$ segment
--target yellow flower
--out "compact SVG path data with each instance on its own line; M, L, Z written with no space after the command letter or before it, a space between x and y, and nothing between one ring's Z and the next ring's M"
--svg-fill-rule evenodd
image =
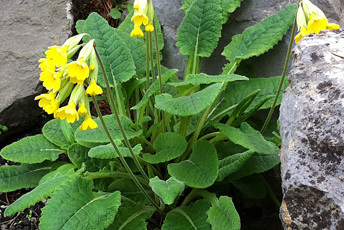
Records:
M130 36L133 37L139 37L139 38L143 37L143 33L141 29L140 30L140 26L137 26L135 25L133 30L132 31Z
M39 67L41 70L42 71L48 70L53 71L55 71L55 66L54 62L45 58L43 58L39 60L39 63L41 63L39 66Z
M145 31L149 32L153 32L154 30L154 28L152 24L148 24L145 28Z
M103 92L101 88L102 87L100 87L97 85L95 80L91 80L90 84L87 89L86 91L86 95L87 94L91 96L94 96L100 94L104 93Z
M60 82L61 74L60 72L55 72L48 70L46 70L40 74L40 80L43 81L43 86L48 90L53 90L54 93L58 91L60 88L61 80Z
M80 129L83 130L87 130L88 128L93 129L98 128L98 127L97 123L93 120L92 119L90 115L88 113L85 117L85 119L83 123L81 124Z
M85 79L89 76L89 69L87 64L82 57L76 61L72 62L67 65L67 74L70 78L71 82L74 83L82 84Z
M316 6L312 4L309 0L302 0L299 5L299 8L297 14L297 25L300 32L296 35L295 40L296 45L303 37L311 33L314 33L319 34L320 31L328 29L329 30L335 30L340 28L337 24L329 23L328 22L326 17L322 11Z
M79 103L79 107L78 112L79 116L83 116L88 114L88 112L84 104L83 103Z
M67 106L65 106L61 108L56 111L55 116L56 119L60 119L62 120L67 119L67 123L73 123L76 121L74 120L79 120L79 116L77 111L76 110L74 101L70 101Z
M47 58L48 59L53 61L56 66L56 67L60 67L66 65L67 61L67 56L68 46L52 46L47 48L50 49L45 53Z
M59 104L57 100L55 99L56 93L52 92L51 92L47 94L42 94L38 96L35 97L35 100L40 100L39 103L39 107L43 108L48 114L52 114L53 113L59 108Z

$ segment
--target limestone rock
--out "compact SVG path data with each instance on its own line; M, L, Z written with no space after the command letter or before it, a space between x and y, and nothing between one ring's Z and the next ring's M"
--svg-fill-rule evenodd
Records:
M297 0L243 0L240 7L230 16L226 24L223 26L222 33L218 46L211 57L203 59L202 67L201 71L210 74L220 74L224 65L227 62L221 54L225 46L230 43L232 36L242 33L247 27L251 26L276 13L292 3L297 3ZM185 57L179 53L179 49L175 45L177 40L176 37L177 31L184 16L183 12L179 10L182 5L181 0L155 0L154 7L163 28L165 43L163 51L164 58L162 62L166 67L179 69L183 70L185 65ZM264 77L277 76L281 75L283 69L284 61L290 36L290 30L286 37L267 53L256 58L251 59L242 63L243 69L258 77ZM344 20L342 16L344 13L344 0L313 0L312 2L323 9L331 22L337 22L344 27ZM179 73L179 76L183 76L183 73Z
M284 93L280 110L280 129L282 142L281 159L282 188L284 197L281 209L281 218L285 229L320 229L337 230L344 229L344 91L344 32L338 31L325 31L317 35L310 35L302 39L293 51L294 59L289 76L290 85Z
M29 126L34 126L42 110L39 109L37 101L33 101L34 95L40 94L42 88L38 87L40 71L38 67L38 60L43 57L42 51L53 45L60 45L70 36L71 18L67 16L67 4L70 0L58 0L54 1L46 0L2 0L0 10L0 41L0 113L0 124L9 127L7 134L14 132ZM2 133L0 140L5 137Z

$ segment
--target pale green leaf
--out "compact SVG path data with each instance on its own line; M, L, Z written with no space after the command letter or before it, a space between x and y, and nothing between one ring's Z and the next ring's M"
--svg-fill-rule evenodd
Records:
M259 23L246 29L242 34L234 36L231 43L225 48L222 54L226 57L227 60L233 63L240 63L241 60L244 60L254 56L258 56L268 51L281 40L286 33L288 29L293 23L296 13L297 8L296 3L288 6L283 10Z
M216 150L213 145L206 141L199 141L192 147L192 153L189 159L181 162L168 165L168 171L170 175L183 182L187 185L191 187L198 188L205 188L211 186L215 181L218 175L218 160Z
M54 161L59 157L57 156L65 151L58 148L59 147L50 142L41 134L38 135L24 138L5 147L0 151L0 155L5 159L16 162L29 164L40 163L46 160Z
M179 28L177 35L177 45L180 49L180 53L184 55L191 55L203 57L209 57L213 51L216 47L219 39L221 35L222 23L222 17L221 0L195 0L191 5L184 18Z
M73 163L73 164L79 168L81 168L84 163L87 171L94 172L98 171L108 166L108 161L106 160L94 158L89 157L88 154L89 148L87 148L79 144L75 143L68 148L68 156Z
M92 38L96 40L96 48L99 54L104 65L105 71L109 79L110 85L113 87L116 81L117 83L128 81L135 73L135 67L134 62L129 49L126 44L121 38L115 29L109 26L106 20L96 13L91 13L85 22L84 28L84 32L89 34ZM105 81L100 70L98 74L98 79L101 85L105 86Z
M153 164L169 161L178 157L182 155L186 149L187 147L187 142L183 136L178 133L166 132L168 133L163 133L158 136L154 142L153 145L156 150L156 154L154 155L148 153L143 155L143 159L147 162Z
M84 142L102 144L106 144L110 142L101 123L99 118L93 119L97 124L99 128L93 129L89 129L84 131L79 129L75 132L75 137L77 142L84 145ZM123 137L114 115L103 116L106 125L109 131L112 138L117 139L123 140ZM140 132L136 132L132 129L133 123L128 117L124 116L120 116L120 120L128 139L131 139L141 134Z
M45 162L40 164L27 164L8 166L0 166L0 192L8 192L13 191L24 188L31 188L37 186L41 178L52 170L52 162Z
M222 23L226 23L226 20L227 22L229 16L236 8L240 7L242 0L221 0L222 10L222 17L223 15Z
M77 21L75 26L77 31L79 34L84 33L83 31L84 31L85 20L79 20Z
M156 176L156 177L150 179L150 180L149 184L153 191L162 199L165 204L169 205L173 204L174 201L177 196L181 195L184 189L184 184L173 177L169 178L167 181L161 180Z
M122 15L120 11L116 8L113 8L110 12L111 17L115 19L120 19Z
M221 181L227 176L240 169L245 162L251 157L254 152L253 150L249 150L247 151L242 153L238 153L233 155L228 156L225 158L219 161L219 172L217 180L220 181Z
M171 211L167 214L164 222L161 230L211 230L210 224L206 222L207 218L206 212L210 209L210 202L205 200L200 200L193 203L188 206L182 206L175 209Z
M146 105L149 100L149 98L159 92L160 88L159 84L160 84L158 80L156 80L156 81L152 83L147 91L141 100L138 104L131 108L132 110L136 110L141 108L145 105ZM164 84L170 79L175 76L178 71L179 70L173 69L168 71L162 75L162 83Z
M49 196L61 185L67 181L71 176L75 175L73 169L68 165L63 165L58 169L44 176L50 179L46 179L36 187L36 188L22 196L9 206L5 211L5 216L10 216L31 206ZM68 170L64 170L65 167ZM41 182L44 179L42 178Z
M64 229L83 230L87 229L98 230L102 230L110 225L114 219L120 205L121 196L119 191L110 194L94 196L92 189L93 189L93 183L91 179L78 177L74 177L62 185L54 192L44 208L42 210L42 216L40 219L40 229L48 230L53 229Z
M211 224L212 226L212 230L240 230L240 218L235 208L231 198L225 196L221 196L217 201L218 202L212 202L212 206L207 212L208 217L207 222Z
M106 159L113 159L118 157L117 153L111 143L106 145L101 145L90 149L88 153L88 156L93 158ZM117 146L120 152L123 157L132 157L132 156L128 148L127 147ZM141 145L139 144L132 148L135 155L139 155L141 153L142 149Z
M261 154L272 154L279 149L272 143L265 140L261 133L253 129L250 125L245 122L243 124L242 122L240 129L235 128L233 127L222 124L217 124L213 126L217 128L218 128L222 134L223 134L229 138L233 143L240 145L248 149Z
M180 82L172 82L167 84L172 85L176 87L181 86L190 85L188 84L194 85L209 84L214 83L231 82L241 80L249 80L249 79L243 76L238 75L234 74L226 75L219 75L213 76L202 73L198 74L188 74L184 81Z
M168 94L164 94L156 96L156 102L155 107L160 110L167 112L174 115L187 116L198 114L210 106L211 106L217 97L221 89L221 83L216 83L211 85L204 89L193 94L189 96L185 96L176 98L172 98L172 96Z

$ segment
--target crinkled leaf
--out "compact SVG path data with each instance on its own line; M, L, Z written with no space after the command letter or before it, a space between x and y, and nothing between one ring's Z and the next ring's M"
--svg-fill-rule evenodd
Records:
M198 114L204 110L208 107L214 102L218 95L221 89L221 83L215 83L202 90L190 95L191 96L185 96L176 98L172 98L172 96L168 94L164 94L156 96L156 102L155 107L160 110L167 112L174 115L187 116Z
M219 174L217 179L218 181L222 181L225 177L240 169L245 162L251 157L254 152L253 150L249 150L247 151L242 153L238 153L227 157L219 161Z
M97 129L89 129L84 131L79 129L75 132L76 141L84 146L84 142L93 143L105 144L110 142L101 123L99 118L97 118L93 120L97 123L98 127ZM106 124L109 131L113 139L118 139L123 140L123 136L122 135L119 127L117 123L114 115L106 115L108 116L103 116L105 124ZM132 128L133 124L132 122L128 117L124 116L120 116L120 120L128 139L131 139L141 134L139 133L141 132L135 132Z
M77 31L79 34L83 33L84 30L85 20L79 20L77 21L75 26Z
M227 22L229 16L236 8L240 7L242 0L223 0L221 1L222 9L222 23L226 23L226 20Z
M240 230L240 218L235 208L231 198L225 196L221 196L216 202L212 202L212 206L207 212L208 217L207 222L211 224L212 226L212 230Z
M157 79L156 81L152 83L147 91L139 103L130 109L135 110L139 109L142 107L148 102L150 97L157 93L160 89L159 82ZM173 69L168 71L162 75L162 82L163 84L174 76L175 76L178 71L179 70Z
M52 169L53 164L50 162L46 162L39 164L27 164L8 166L0 166L0 192L8 192L13 191L24 188L31 188L37 186L40 180L45 174L49 173Z
M41 134L39 135L27 137L20 140L9 145L5 147L0 151L0 155L5 159L16 162L29 164L40 163L46 160L55 161L58 157L58 155L64 152L64 151L54 144L50 142Z
M203 57L209 57L213 51L216 47L219 39L221 35L222 23L222 17L221 0L195 0L191 5L184 18L179 28L177 35L177 45L180 49L180 53L184 55L191 55Z
M88 154L89 148L87 148L79 144L75 143L68 148L68 156L73 163L75 165L79 168L81 168L84 163L87 171L94 172L98 171L108 166L108 162L109 161L100 159L94 158L89 157Z
M149 163L154 164L169 161L178 157L182 155L186 149L187 147L187 142L183 136L178 133L166 132L168 133L163 133L158 136L154 142L153 145L156 150L156 154L154 155L148 153L143 155L143 159Z
M168 171L170 175L183 182L187 185L191 187L198 188L205 188L211 186L215 181L218 175L218 160L216 150L214 146L208 142L201 140L194 145L192 149L192 153L189 159L181 162L168 165Z
M36 187L36 188L22 196L9 206L5 211L5 216L10 216L31 206L49 196L61 185L67 181L71 176L75 175L73 170L69 164L62 166L58 169L45 175L45 177L50 179L46 179ZM65 167L68 170L64 170Z
M231 43L227 46L225 48L222 54L226 59L232 63L240 63L241 60L244 60L254 56L258 56L268 51L281 40L286 33L288 29L293 23L296 13L297 8L296 3L288 6L283 10L259 23L246 29L242 34L234 36Z
M219 107L214 114L218 114L235 105L239 103L253 92L260 90L260 91L248 108L247 107L246 111L252 110L251 109L261 102L262 98L273 95L274 96L276 95L281 78L282 77L272 77L268 78L263 78L251 79L248 81L239 81L228 84L223 94L223 99ZM266 102L258 109L266 109L271 107L273 103L274 98L272 98ZM282 88L282 92L289 85L287 77L284 82ZM281 93L276 104L277 105L281 104L282 95Z
M214 125L215 127L219 129L221 133L228 137L233 143L240 145L248 149L261 154L272 154L279 149L272 143L265 140L261 133L253 129L248 123L244 122L243 124L242 122L240 129L235 128L233 127L222 124L218 124Z
M238 75L234 74L226 75L219 75L213 76L202 73L198 74L188 74L184 81L180 82L172 82L168 84L176 87L180 86L189 85L189 84L194 85L209 84L213 83L230 82L241 80L249 80L249 79L243 76Z
M120 207L117 214L116 215L115 221L106 229L109 230L147 230L147 224L146 220L147 220L152 216L155 211L154 207L145 206L141 204L133 204L128 202L124 202Z
M189 9L194 0L182 0L182 6L180 10L184 11L184 13L188 13L187 12Z
M149 184L153 191L162 199L165 204L170 205L174 202L175 198L180 195L183 191L185 186L182 182L173 177L169 178L167 181L161 180L156 176L156 177L150 179L150 180Z
M101 145L90 149L88 153L88 156L92 158L107 159L113 159L118 157L117 153L111 143L106 145ZM120 152L123 157L132 157L132 156L128 148L126 147L117 146ZM141 153L142 149L141 145L139 144L132 148L135 155L139 155Z
M119 191L110 194L102 195L100 194L96 196L93 193L93 184L92 180L88 178L74 177L62 185L54 192L44 208L42 210L42 216L40 219L40 229L44 229L48 230L53 229L65 229L82 230L86 229L101 230L109 226L114 219L121 202L121 196Z
M88 17L83 28L83 32L88 33L92 38L96 40L96 47L104 65L105 71L109 79L110 85L113 86L115 81L118 83L128 81L135 73L135 67L134 62L129 49L126 44L121 38L115 29L109 26L106 20L96 13L91 13ZM100 70L98 74L98 79L101 85L105 87L105 81Z
M184 230L188 229L193 230L211 230L211 227L209 223L207 223L207 217L206 213L210 207L210 202L205 200L200 200L193 203L188 206L182 206L175 209L171 211L167 214L161 230Z
M274 167L280 163L280 159L278 155L279 151L279 150L269 155L264 155L258 154L256 153L251 156L240 169L228 176L227 179L231 181L239 179L246 176L258 173L262 173L269 170Z

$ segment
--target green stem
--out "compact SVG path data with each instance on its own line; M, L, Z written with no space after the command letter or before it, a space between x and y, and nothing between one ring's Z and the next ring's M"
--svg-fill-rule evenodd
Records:
M261 132L263 135L271 118L277 103L278 98L280 93L285 79L286 73L288 66L289 61L292 47L294 39L296 28L296 15L295 17L290 40L287 54L283 71L280 83L272 106L267 117L263 126L260 132Z
M131 175L127 173L123 172L87 172L86 171L85 176L92 179L107 178L109 177L114 178L125 178L132 179ZM135 176L138 181L144 185L150 188L148 182L142 178L137 176Z
M148 194L144 188L142 186L132 171L122 155L114 142L105 123L96 100L94 96L92 96L92 99L97 112L99 118L101 122L105 132L109 139L116 152L117 153L119 158L126 170L129 174L131 178L144 195L148 200L159 212L164 213L160 209L159 207Z
M188 117L180 117L180 124L179 133L184 137L188 136L187 135L187 131L191 121L191 116L186 116Z
M154 34L155 39L156 55L157 61L158 75L159 79L160 93L161 94L163 93L163 89L162 78L161 72L160 57L159 50L158 39L156 27L155 20L153 20Z
M217 203L217 199L216 195L205 190L197 189L194 188L188 195L184 200L181 205L182 206L183 206L187 205L190 201L196 197L200 196L204 198L205 199L209 200L212 204Z
M142 167L139 163L136 156L133 151L131 145L128 140L120 120L119 115L117 109L115 105L114 99L112 95L110 87L106 73L104 67L97 50L95 46L94 49L97 56L98 60L102 70L103 76L106 84L107 92L108 90L111 105L114 107L114 114L119 127L125 143L126 147L128 148L135 163L142 175L149 181L149 179ZM113 137L109 136L110 139L113 139L111 138Z
M215 137L219 134L221 133L219 132L212 132L214 133L210 133L205 135L198 139L201 140L207 140L207 139Z
M148 33L149 47L150 60L151 66L151 73L153 81L154 82L156 78L155 73L154 64L153 49L152 41L152 37L151 33Z
M145 32L146 36L146 91L148 91L150 83L149 85L149 62L150 64L149 59L149 49L150 49L149 45L148 32Z

